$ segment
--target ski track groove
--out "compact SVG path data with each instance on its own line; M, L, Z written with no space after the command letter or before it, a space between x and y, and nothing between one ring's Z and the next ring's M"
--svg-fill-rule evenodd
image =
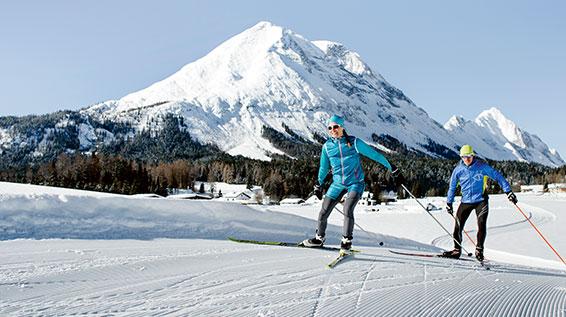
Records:
M387 316L433 316L446 315L469 316L487 315L500 316L564 316L565 289L564 278L559 276L558 283L550 283L557 276L538 274L539 280L524 269L511 267L498 272L495 268L490 271L464 262L450 262L440 259L413 260L408 258L365 253L330 270L323 266L331 257L319 252L273 249L279 247L267 247L263 253L254 248L242 249L234 253L224 253L225 259L236 258L223 266L217 266L209 271L197 265L190 256L156 257L139 262L127 261L99 267L86 265L69 266L70 271L36 276L28 282L29 287L44 287L47 293L34 292L19 301L0 305L1 315L68 315L187 316L253 316L257 315L314 316L342 316L347 315L366 316L382 315ZM185 261L189 267L174 274L162 274L162 270L177 261ZM107 280L109 275L122 277L116 281ZM146 271L134 270L142 264ZM3 284L0 288L16 286ZM277 251L278 257L270 256Z
M396 299L394 304L387 313L393 315L397 314L400 315L411 315L415 313L415 305L403 305L407 298L415 298L422 295L422 288L427 287L432 284L455 281L460 278L453 272L446 272L444 277L439 277L431 281L426 281L421 278L425 277L421 275L417 276L414 276L414 282L410 283L406 282L402 284L390 286L389 288L382 288L377 291L381 292L386 291L390 294L403 294L392 298L392 300Z
M545 294L540 288L545 286L532 283L528 283L528 287L524 287L528 290L534 290L530 293L537 295L525 298L520 296L518 291L513 292L517 295L517 298L522 298L524 305L515 305L511 311L511 315L517 316L524 315L542 315L536 311L528 299L537 298L546 298ZM515 299L515 302L518 302L518 299ZM531 314L528 313L530 310Z
M123 300L136 294L128 291L120 293L119 290L123 290L166 281L171 279L175 280L179 276L186 276L186 274L180 274L180 275L155 278L138 283L125 286L121 285L108 290L107 285L105 285L106 290L99 290L85 294L82 287L75 292L82 292L80 296L76 297L69 301L69 291L61 291L67 289L66 284L74 282L72 280L61 282L61 288L55 288L55 290L62 295L50 297L52 303L64 302L83 301L82 308L88 307L85 301L96 301L104 296L113 297L119 296ZM96 277L92 281L93 286L96 290L95 281L101 280L95 276L97 275L106 276L106 272L102 271L108 267L106 267L100 270L95 268L94 272L90 272ZM201 275L200 277L217 273L226 270L226 267L218 270L208 272ZM164 288L156 288L158 289L147 290L145 294L153 294L166 289ZM254 263L251 265L264 265L268 263L277 262L277 260L270 260L259 263ZM117 272L121 275L129 270L119 267ZM30 307L36 307L32 301L24 305ZM50 308L42 308L38 307L35 311ZM86 285L85 289L93 289ZM211 288L216 286L215 285L205 287ZM229 269L233 269L238 266L233 266ZM250 266L249 262L246 266ZM65 306L68 304L64 304L61 306ZM308 257L313 257L309 255ZM301 257L296 259L301 259Z
M519 314L523 314L531 315L535 314L540 315L544 315L545 306L541 306L543 302L550 299L553 287L549 285L533 285L532 289L537 288L539 289L535 292L538 296L532 296L527 298L525 307L523 308L524 312L519 312ZM539 297L543 300L539 301L536 301L537 297Z
M557 297L558 297L562 299L559 301L559 307L561 307L561 312L563 313L559 314L563 317L566 316L566 287L556 287L557 291Z
M361 301L362 296L364 292L365 287L369 278L371 273L372 273L375 266L376 262L372 262L372 263L365 276L362 282L359 293L357 298L356 303L354 310L354 314L358 311Z

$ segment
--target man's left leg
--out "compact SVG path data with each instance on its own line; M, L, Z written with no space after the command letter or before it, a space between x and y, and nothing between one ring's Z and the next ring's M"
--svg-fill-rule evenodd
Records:
M488 203L487 199L482 202L478 204L475 210L476 212L478 227L477 240L476 251L475 253L476 257L479 261L483 261L484 257L483 253L484 249L484 244L487 234L487 221L489 210Z

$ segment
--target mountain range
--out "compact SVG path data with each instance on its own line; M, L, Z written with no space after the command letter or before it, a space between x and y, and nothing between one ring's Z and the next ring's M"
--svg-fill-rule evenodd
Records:
M489 159L534 162L550 166L559 166L565 163L557 152L551 149L538 137L522 130L495 107L485 111L471 122L455 115L443 126L429 116L426 111L416 105L400 90L389 83L363 61L359 54L339 43L328 41L311 41L288 29L265 22L261 22L221 44L204 57L186 65L174 74L139 91L129 94L118 100L111 100L83 108L79 111L51 117L49 125L39 128L28 121L12 117L0 118L0 150L2 154L17 151L39 158L54 147L49 143L63 130L69 139L56 147L61 150L91 152L106 144L130 139L142 133L156 134L163 129L165 116L180 118L180 128L201 144L213 146L226 153L269 161L275 155L294 156L268 137L269 131L290 142L319 144L326 137L326 122L333 113L345 116L347 133L357 136L386 152L392 150L391 144L400 144L412 151L436 157L457 157L458 147L467 143L473 145L479 155Z

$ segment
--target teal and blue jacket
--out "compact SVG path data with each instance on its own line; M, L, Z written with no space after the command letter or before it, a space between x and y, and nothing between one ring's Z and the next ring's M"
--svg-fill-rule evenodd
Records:
M509 184L501 174L482 160L475 158L470 166L466 166L462 161L457 165L453 171L450 181L447 197L447 203L453 203L457 185L460 183L462 195L461 203L477 203L483 201L485 198L485 191L488 178L493 179L498 182L505 193L510 192L511 188Z
M318 181L321 186L330 169L332 169L333 177L333 181L325 195L336 200L343 190L352 191L362 194L365 187L363 170L361 164L360 154L365 156L381 164L391 171L391 165L383 155L376 151L365 142L353 136L348 136L351 146L347 146L346 137L337 138L329 138L323 146L320 160L320 164L318 176Z

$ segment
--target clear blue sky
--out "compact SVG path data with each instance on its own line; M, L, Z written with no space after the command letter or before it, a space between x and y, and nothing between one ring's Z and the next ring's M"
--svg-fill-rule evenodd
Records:
M566 157L566 1L482 1L277 1L98 1L33 1L20 0L0 2L0 115L42 114L62 109L75 109L109 99L116 99L166 77L185 65L204 55L223 41L262 20L266 20L291 29L311 40L326 39L341 42L359 53L368 64L442 124L455 113L471 120L484 109L495 106L524 129L539 136Z

